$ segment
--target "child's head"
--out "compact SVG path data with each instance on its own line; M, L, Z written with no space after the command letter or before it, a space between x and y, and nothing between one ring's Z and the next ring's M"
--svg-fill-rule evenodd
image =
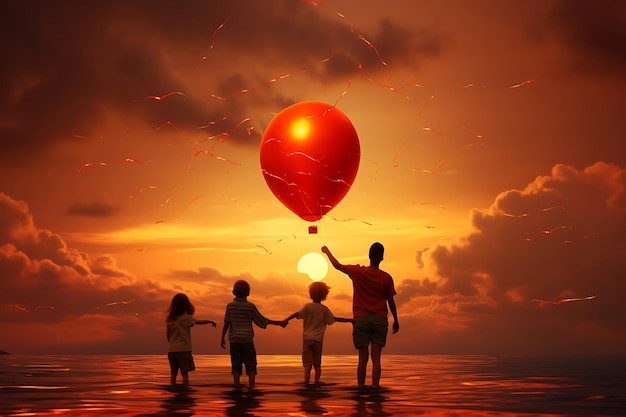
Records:
M313 283L309 285L309 292L311 299L315 302L320 302L326 299L330 289L330 287L323 282L319 281Z
M193 315L195 311L195 307L193 305L190 301L187 295L183 293L177 293L172 299L170 306L168 310L167 320L174 320L179 316L184 313L191 315Z
M233 290L233 295L234 295L238 298L244 298L250 295L250 286L248 282L244 280L239 280L234 283Z

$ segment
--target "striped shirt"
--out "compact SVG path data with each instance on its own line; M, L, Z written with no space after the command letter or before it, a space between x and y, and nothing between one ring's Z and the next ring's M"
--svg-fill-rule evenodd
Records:
M224 321L230 323L229 332L229 343L253 343L254 333L252 323L262 328L266 328L270 320L266 318L258 311L256 306L245 298L236 298L227 305L225 314Z

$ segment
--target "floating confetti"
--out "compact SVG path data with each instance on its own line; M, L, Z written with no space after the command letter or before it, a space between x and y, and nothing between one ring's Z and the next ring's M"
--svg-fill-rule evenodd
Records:
M140 99L132 100L135 101L140 101L152 99L153 100L160 101L164 100L169 97L176 95L185 96L185 94L179 91L175 91L167 93L161 96L151 95Z
M527 213L517 214L503 213L503 216L515 218L523 218L529 216L529 214Z
M153 130L147 132L154 132L159 131L164 128L167 127L171 128L175 130L179 130L178 129L171 121L166 121L166 122L160 125Z
M527 80L523 82L518 84L513 85L508 87L508 89L514 89L530 84L536 82L533 80Z
M157 186L151 185L146 187L141 187L138 192L134 194L129 196L129 198L134 198L136 197L147 190L157 189Z
M126 158L120 161L120 163L129 163L142 164L142 162L134 158L130 157L128 158Z
M238 123L237 124L232 130L233 132L237 131L237 130L240 126L246 122L250 121L251 119L250 117L246 117Z
M592 300L596 298L595 294L594 296L583 297L579 298L566 298L554 301L550 301L537 299L533 299L532 298L531 303L538 303L541 305L549 304L556 305L572 302L579 301L585 301Z
M185 213L189 206L190 206L197 201L204 197L203 195L200 195L195 197L186 204L183 209L180 215L176 217L176 220L180 220L180 219L184 213Z
M111 307L119 305L128 305L135 302L137 300L132 299L131 300L127 300L116 302L111 302L106 304L102 306L98 306L94 309L99 309L104 308Z
M420 118L425 110L432 101L436 98L437 94L436 93L432 95L427 99L422 107L418 113L418 119Z
M558 209L564 210L567 208L563 206L552 206L550 207L544 208L539 210L539 211L544 212L553 210Z
M568 229L573 229L573 227L571 226L560 225L551 229L541 230L537 232L536 232L535 236L525 238L526 241L530 241L534 240L536 235L551 235L557 231L559 230Z
M353 80L349 80L348 82L348 86L346 88L342 93L341 95L336 101L333 106L334 107L336 107L338 103L347 93L351 85L352 81Z
M438 135L443 135L443 133L439 131L437 131L429 127L422 127L421 129L425 131L434 133Z
M544 230L537 232L540 234L552 234L558 230L567 229L573 229L573 227L572 226L568 226L562 225L548 230Z
M407 140L406 135L401 146L400 150L395 154L393 159L392 162L392 167L396 168L397 167L400 165L397 162L397 160L403 152L406 145Z
M272 253L272 252L263 246L259 245L254 245L257 247L263 249L265 253L271 255Z
M446 209L448 209L445 206L437 203L431 202L422 202L418 204L421 205L430 205L438 207L445 210Z
M213 31L211 43L209 47L209 51L206 55L202 57L202 61L203 61L207 60L210 53L214 49L215 43L216 38L219 31L223 28L230 18L228 18L223 22Z
M463 89L464 88L473 88L475 87L486 88L486 86L481 84L471 83L464 85Z
M506 213L506 212L501 215L508 217L517 218L522 218L527 217L531 214L529 213L522 213L518 214ZM567 208L563 206L550 206L552 207L548 207L537 210L539 212L546 212L559 209L560 210L564 210Z
M380 84L378 83L373 79L367 75L362 65L360 63L355 69L359 70L367 80L377 85L382 88L388 89L388 90L401 95L405 98L410 100L411 98L392 86ZM406 87L411 86L421 86L418 84L411 84L406 86Z
M434 169L433 170L421 168L412 168L411 171L418 172L422 172L432 174L438 173L437 172L446 165L446 162L443 162Z
M362 35L357 33L357 37L360 41L361 40L367 44L371 49L373 49L380 61L384 66L387 66L387 64L382 58L378 50L374 45L374 44L367 39Z
M343 222L356 221L370 226L374 226L375 225L371 223L360 219L351 218L343 219L338 219L334 217L326 215L328 217L335 221L339 222Z
M108 166L109 164L105 162L99 162L97 163L87 163L83 164L80 168L77 169L77 172L82 172L82 170L88 167L95 166Z
M287 78L290 77L296 73L288 73L271 79L267 81L270 83L275 83L282 80ZM297 73L305 73L309 71L308 69L304 69L296 72ZM326 62L326 60L322 60L321 63ZM331 58L327 58L328 61Z

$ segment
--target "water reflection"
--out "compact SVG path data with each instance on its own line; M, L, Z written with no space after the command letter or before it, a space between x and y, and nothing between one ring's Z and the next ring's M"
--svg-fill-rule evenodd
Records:
M170 385L165 387L165 391L170 394L160 406L166 410L167 415L186 416L190 416L194 415L193 409L197 404L196 400L197 390L189 386L183 385Z
M360 417L367 416L378 417L391 416L392 414L384 410L384 404L388 399L386 390L363 388L358 390L352 395L352 399L355 401L354 410L351 415L355 417Z
M329 413L327 409L319 403L324 403L324 400L331 397L329 386L319 385L306 385L294 391L301 397L300 404L300 408L304 415L314 414L315 415L328 415Z
M89 416L185 416L226 415L239 417L312 416L331 415L335 417L360 416L415 416L441 417L450 415L516 417L529 415L542 416L584 415L589 416L625 415L626 405L626 358L590 358L578 359L486 357L476 356L404 356L388 355L385 359L384 390L358 390L353 384L357 359L352 356L326 355L325 360L325 385L307 386L293 383L301 380L301 359L297 356L265 356L260 389L255 392L232 390L229 355L197 355L198 371L194 374L191 386L168 385L169 366L164 356L43 356L11 355L0 359L0 415L54 415L63 413L66 417Z
M225 415L236 417L255 417L254 410L255 410L261 407L261 398L263 394L261 391L235 390L227 390L222 393L222 398L226 399L226 404Z

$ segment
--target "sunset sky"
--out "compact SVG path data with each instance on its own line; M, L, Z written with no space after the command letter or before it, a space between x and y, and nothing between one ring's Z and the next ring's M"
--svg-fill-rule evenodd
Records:
M394 277L401 332L389 336L385 353L613 354L626 352L626 105L626 3L622 1L529 0L374 1L370 0L76 1L8 1L0 2L3 61L0 72L0 349L13 353L165 353L165 311L174 293L186 292L196 307L196 317L218 321L218 329L200 325L192 330L195 353L221 353L219 333L235 279L247 279L252 287L250 299L268 319L284 319L308 300L309 277L296 269L300 257L327 245L341 262L366 264L369 245L378 240L387 248L381 267ZM344 199L320 222L308 223L287 209L269 190L260 168L259 148L265 127L285 107L303 101L321 101L337 107L352 121L360 139L361 155L357 177ZM302 324L293 320L289 326L256 330L257 353L300 354ZM332 288L326 303L337 317L351 316L352 287L348 277L331 268L324 280ZM350 324L336 323L326 332L325 353L353 353ZM310 224L318 225L318 234L308 234Z

